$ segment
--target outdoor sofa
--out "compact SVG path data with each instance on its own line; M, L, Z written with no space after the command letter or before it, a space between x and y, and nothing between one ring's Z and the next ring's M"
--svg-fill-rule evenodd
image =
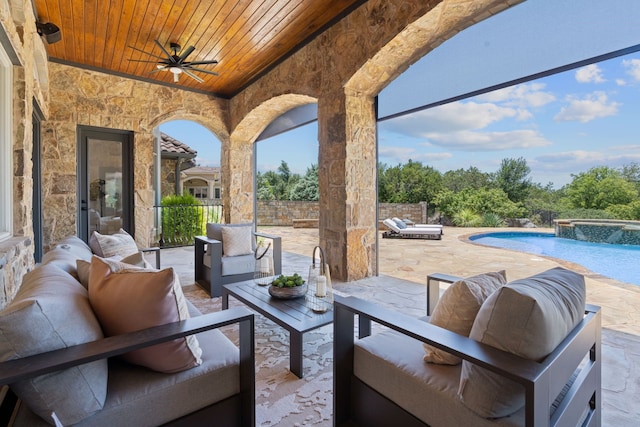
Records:
M585 303L584 279L578 274L559 268L498 287L481 298L477 288L469 294L466 282L458 281L455 289L466 289L472 300L479 300L477 316L473 316L469 337L354 297L335 296L334 320L334 425L342 426L508 426L599 426L601 422L601 323L600 308ZM463 360L461 364L426 363L424 359L435 351ZM372 334L372 321L381 331ZM357 340L353 330L358 330Z
M93 257L91 249L80 239L72 236L44 255L41 265L26 275L14 300L0 312L0 384L3 394L0 424L35 427L54 424L53 412L62 425L91 426L154 426L163 425L186 426L254 426L255 419L254 315L244 307L202 315L182 294L173 269L158 270L144 269ZM133 277L134 282L122 283L117 292L143 290L144 294L110 302L124 306L148 296L154 301L153 307L144 307L115 314L124 321L147 322L161 310L162 319L177 315L182 319L139 329L130 325L131 331L106 337L103 331L115 327L97 319L101 303L90 298L94 282L89 283L88 291L81 282L94 280L96 265L104 270L109 263L124 269L116 273ZM130 362L130 357L146 351L153 368ZM220 330L222 326L238 332L239 346L234 345ZM186 346L193 350L194 338L199 355L187 355L186 362L182 361ZM163 293L156 295L157 283L163 283ZM112 281L103 291L120 284ZM135 253L124 260L138 257ZM160 344L164 348L151 347Z

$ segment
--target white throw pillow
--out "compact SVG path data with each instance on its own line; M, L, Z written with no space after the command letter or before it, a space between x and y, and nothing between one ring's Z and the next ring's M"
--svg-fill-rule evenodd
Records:
M222 236L223 252L225 256L234 256L251 254L253 253L252 242L252 226L240 226L242 227L234 226L232 227L226 226L221 227Z
M90 237L89 244L93 253L101 257L108 258L115 256L127 257L139 251L139 250L132 236L127 233L124 229L120 229L119 232L109 235L104 235L94 231Z
M541 360L553 351L584 317L586 301L586 293L584 277L574 272L558 267L530 277L514 281L496 291L485 301L477 315L469 337L483 343L530 360ZM484 418L494 418L507 416L519 410L525 403L523 386L464 360L458 394L465 406Z
M469 335L477 314L485 300L495 291L506 284L506 274L504 270L497 272L489 272L460 280L452 284L443 294L436 305L430 319L431 324L441 327L464 336ZM462 359L447 352L424 343L425 353L424 360L431 363L455 365L461 363Z

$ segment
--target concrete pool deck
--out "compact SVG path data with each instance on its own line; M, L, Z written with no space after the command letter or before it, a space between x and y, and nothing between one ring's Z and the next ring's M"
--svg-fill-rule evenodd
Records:
M341 293L353 295L385 305L411 315L421 316L425 314L426 275L438 272L465 277L489 271L505 269L509 280L526 277L560 265L585 275L587 288L587 303L602 306L603 404L603 426L635 426L640 418L640 408L636 402L640 392L640 287L623 283L594 274L578 265L535 255L505 249L493 248L471 243L466 239L473 234L494 231L552 231L543 229L501 229L445 227L442 240L387 239L379 238L379 265L380 275L354 282L340 283L334 280L334 288ZM313 249L318 243L318 229L295 229L291 227L259 227L261 231L282 236L283 251L304 257L283 254L284 270L307 272ZM184 284L193 283L193 247L163 249L162 261L163 267L174 266Z

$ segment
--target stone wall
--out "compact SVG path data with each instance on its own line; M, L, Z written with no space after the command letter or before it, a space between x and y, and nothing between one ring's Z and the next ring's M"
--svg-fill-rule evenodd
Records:
M160 173L161 187L161 198L167 196L176 194L176 159L161 159L161 169Z
M33 105L35 101L46 115L48 108L47 101L48 79L47 56L43 42L36 32L32 2L27 0L12 0L3 2L0 8L0 25L5 36L3 44L13 63L12 102L11 120L13 146L12 167L13 224L12 229L13 237L0 241L0 309L12 300L18 289L24 275L34 267L33 231L32 226L33 177L32 172L33 140L32 125Z
M319 203L311 201L257 201L257 224L265 226L293 226L293 220L300 219L319 219ZM427 202L422 202L417 204L380 203L378 206L378 217L380 221L386 218L396 217L410 219L417 223L427 223Z
M134 134L134 218L136 241L142 246L146 246L153 227L153 129L164 122L177 119L191 120L200 123L211 131L222 141L229 139L226 123L228 101L206 95L124 78L56 63L50 63L51 96L50 113L43 125L43 157L44 227L45 247L50 246L67 236L77 234L77 217L76 134L78 126L83 126L130 131Z

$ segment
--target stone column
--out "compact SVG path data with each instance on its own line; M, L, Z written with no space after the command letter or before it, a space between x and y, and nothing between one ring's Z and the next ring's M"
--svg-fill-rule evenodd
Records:
M221 141L222 148L221 165L221 172L223 208L225 223L253 222L254 187L254 151L253 142L240 140L231 137L231 140Z
M356 280L376 274L376 206L377 202L376 179L376 124L373 97L352 93L344 93L341 89L321 97L318 103L319 152L320 222L320 244L325 249L332 276L338 279L347 281Z

